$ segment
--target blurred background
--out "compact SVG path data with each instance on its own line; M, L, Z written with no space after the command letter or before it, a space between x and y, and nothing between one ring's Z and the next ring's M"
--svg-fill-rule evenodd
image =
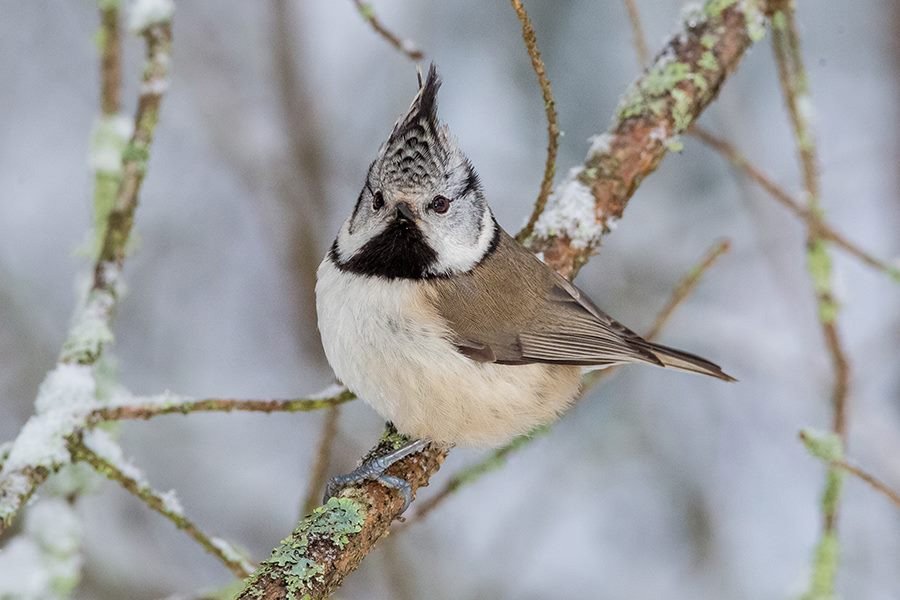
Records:
M788 598L806 589L812 550L820 532L819 497L825 472L796 439L801 426L829 426L831 373L804 264L804 227L705 147L687 137L684 152L670 156L639 190L617 229L577 281L601 306L638 332L648 327L675 284L717 238L729 237L734 248L710 271L661 336L661 341L710 357L740 379L736 385L654 369L623 368L503 468L455 494L432 515L381 543L338 593L341 598L441 599L528 598L613 599ZM174 392L204 397L294 397L317 391L333 378L319 347L313 308L314 270L357 197L368 163L415 91L414 67L372 32L350 2L194 0L177 4L171 87L166 95L136 223L139 242L124 271L129 291L115 322L118 379L136 393ZM31 413L38 384L55 361L76 297L73 281L89 262L74 251L88 238L92 182L87 165L89 135L98 107L97 12L89 0L48 3L4 1L0 25L0 440L12 439ZM900 4L892 0L800 2L798 9L815 110L827 220L882 259L900 257ZM515 17L507 2L382 1L374 5L387 26L417 42L442 71L440 111L477 167L500 223L511 231L523 225L539 186L546 140L543 107ZM287 415L192 415L124 425L121 443L159 489L176 488L189 516L262 560L299 517L324 413ZM558 172L582 162L590 135L604 131L626 86L639 72L626 13L620 1L528 2L564 129ZM231 575L179 531L118 487L108 483L77 505L86 530L81 598L142 600L226 584ZM839 324L852 364L850 455L896 487L900 481L900 285L836 251L836 281L842 308ZM734 142L780 184L799 196L798 170L768 38L751 51L701 122ZM900 513L858 480L848 480L840 526L842 553L839 588L844 598L881 600L900 597ZM380 435L382 423L364 403L344 405L329 473L347 472ZM679 21L680 0L638 2L654 52ZM125 99L132 113L143 46L132 36L126 41ZM457 449L423 496L484 453Z

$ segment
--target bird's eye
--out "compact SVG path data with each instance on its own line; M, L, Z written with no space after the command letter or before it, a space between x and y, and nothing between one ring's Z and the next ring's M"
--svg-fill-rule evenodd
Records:
M439 214L444 214L449 210L451 202L448 198L440 195L434 197L430 205L435 212Z
M381 191L376 191L373 197L372 206L374 211L380 210L384 205L384 199L383 195Z

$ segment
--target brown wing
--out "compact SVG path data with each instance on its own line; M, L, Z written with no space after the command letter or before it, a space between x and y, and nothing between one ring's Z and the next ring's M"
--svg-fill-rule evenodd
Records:
M448 322L459 350L474 360L507 364L548 363L575 365L606 365L638 361L662 366L662 362L652 351L649 343L599 310L580 290L541 262L502 230L498 248L469 274L431 281L433 299L439 313Z
M501 229L498 248L469 274L431 281L432 298L439 313L448 323L458 350L475 361L505 364L547 363L586 366L604 366L628 362L643 362L712 376L728 381L735 380L713 363L701 357L672 348L648 342L604 313L575 286L541 262Z

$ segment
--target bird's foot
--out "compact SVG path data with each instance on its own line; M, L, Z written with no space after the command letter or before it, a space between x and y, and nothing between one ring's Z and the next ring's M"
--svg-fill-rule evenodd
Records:
M325 491L324 502L337 495L343 488L369 480L376 481L389 488L396 489L401 492L404 502L401 514L407 509L412 500L412 489L409 483L401 477L386 474L385 471L397 462L423 449L429 443L424 440L412 440L403 446L386 454L368 458L359 466L348 474L335 476L327 483Z

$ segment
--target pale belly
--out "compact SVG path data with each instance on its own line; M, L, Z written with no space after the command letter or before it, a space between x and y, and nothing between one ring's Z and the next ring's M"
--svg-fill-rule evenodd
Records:
M403 434L444 443L493 447L556 419L571 403L579 388L580 369L576 367L534 364L514 366L475 362L460 354L447 339L447 331L415 282L403 280L387 281L341 272L326 257L319 269L316 289L318 321L325 353L337 377Z

